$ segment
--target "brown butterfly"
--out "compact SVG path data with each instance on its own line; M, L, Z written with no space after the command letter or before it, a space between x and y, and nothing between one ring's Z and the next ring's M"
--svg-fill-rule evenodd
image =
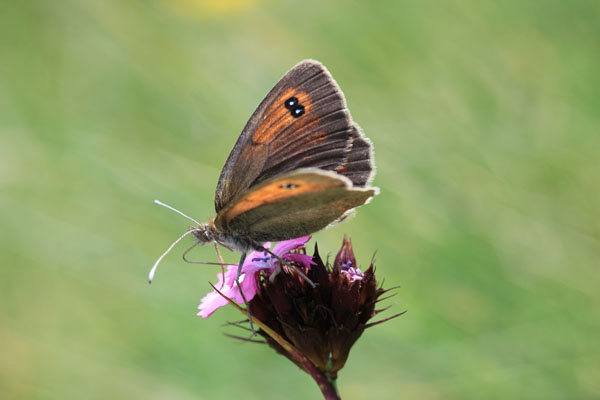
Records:
M263 242L287 240L307 235L343 220L357 207L366 203L378 192L378 188L368 186L374 175L371 143L352 120L342 92L326 68L316 60L305 60L293 67L275 86L260 104L247 123L231 152L220 175L215 196L216 216L208 222L188 231L185 235L192 233L199 243L216 243L242 254L238 271L238 276L247 253L256 250L271 252L263 247ZM151 272L150 281L158 263L166 253L157 262Z

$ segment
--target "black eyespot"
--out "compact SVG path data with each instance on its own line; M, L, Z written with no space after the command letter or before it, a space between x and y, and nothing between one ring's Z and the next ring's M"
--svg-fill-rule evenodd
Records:
M285 184L281 185L281 188L288 189L294 189L298 187L298 185L294 184Z
M290 98L286 100L284 104L287 109L290 110L294 108L294 107L298 105L298 99L295 97L290 97Z
M293 117L297 118L303 115L305 111L305 110L304 106L300 105L297 106L291 110L291 113Z

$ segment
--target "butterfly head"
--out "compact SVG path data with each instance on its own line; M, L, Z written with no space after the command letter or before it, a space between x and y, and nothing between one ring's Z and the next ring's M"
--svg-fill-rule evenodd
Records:
M205 244L212 243L215 239L215 227L212 220L204 224L200 224L196 227L191 229L193 235L197 240L199 244Z

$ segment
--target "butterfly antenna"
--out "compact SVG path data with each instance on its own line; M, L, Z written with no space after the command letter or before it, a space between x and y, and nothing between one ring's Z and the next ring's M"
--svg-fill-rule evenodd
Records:
M200 225L200 223L194 219L180 211L171 206L168 205L158 200L154 200L154 203L158 205L162 206L171 210L179 214L184 217L193 222L197 225Z
M156 270L159 264L166 255L173 249L176 244L180 242L183 238L192 233L195 232L199 231L199 229L191 229L186 232L182 235L170 245L168 249L158 258L151 270L149 274L149 283L152 283Z

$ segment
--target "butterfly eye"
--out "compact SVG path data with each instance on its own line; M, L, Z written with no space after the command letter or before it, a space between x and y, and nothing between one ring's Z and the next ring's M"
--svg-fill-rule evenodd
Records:
M291 110L291 113L293 117L297 118L304 114L305 110L304 106L300 105L297 106Z
M291 97L285 101L285 107L289 110L291 110L298 105L298 99L295 97Z
M281 188L288 189L294 189L298 187L298 185L294 184L285 184L281 185Z

